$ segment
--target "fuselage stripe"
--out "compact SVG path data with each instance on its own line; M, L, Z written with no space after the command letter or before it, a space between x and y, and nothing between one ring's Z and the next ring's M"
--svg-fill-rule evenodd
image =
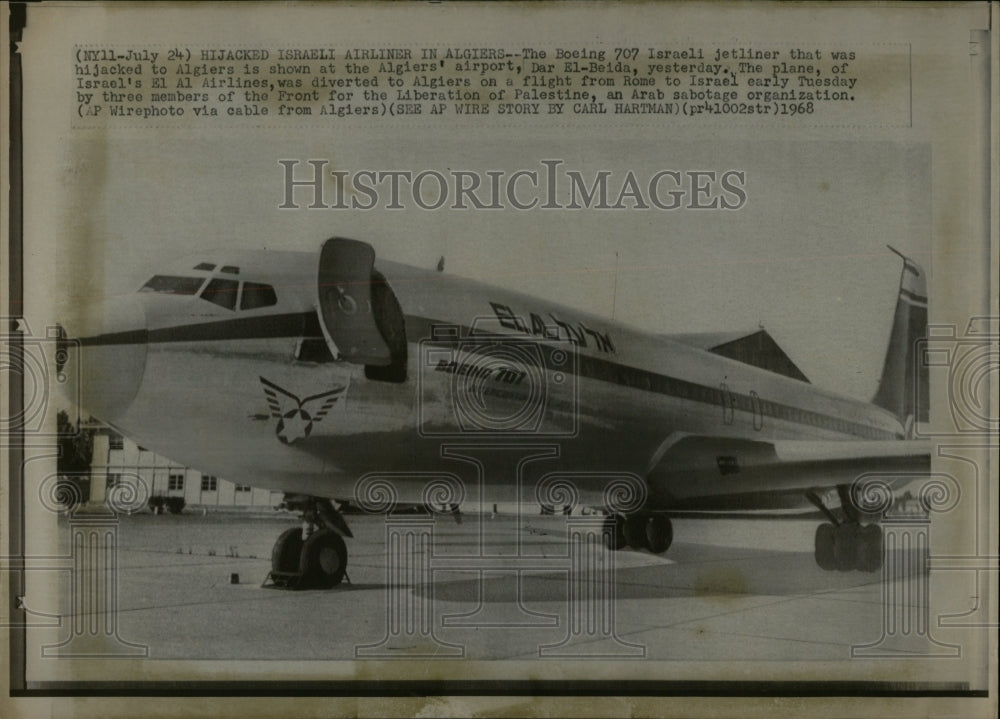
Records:
M896 439L897 433L835 416L731 391L723 387L713 387L580 353L575 371L579 377L605 382L624 387L716 406L723 413L741 411L802 425L873 439ZM80 346L90 346L287 338L322 338L322 331L315 311L271 315L265 315L152 329L141 329L80 338ZM407 329L417 328L416 336L432 337L431 327L455 326L454 324L411 315L406 315ZM453 340L455 344L468 344L472 329L460 326L461 337ZM539 342L538 346L550 353L563 349ZM421 341L409 339L409 344L416 345ZM511 335L511 339L525 339L517 335Z

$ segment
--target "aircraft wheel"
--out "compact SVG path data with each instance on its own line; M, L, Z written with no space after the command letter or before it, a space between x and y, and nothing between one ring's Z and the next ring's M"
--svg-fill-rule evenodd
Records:
M834 541L837 528L829 522L818 525L815 535L815 561L820 568L825 571L830 571L837 568L837 563L834 554Z
M302 575L302 585L308 588L326 589L335 586L341 582L346 572L348 557L346 545L340 535L328 529L320 529L312 534L304 543L300 555L299 571Z
M662 554L670 547L673 537L672 523L667 516L660 514L653 514L649 518L645 526L645 530L647 542L650 551L656 554Z
M834 554L837 570L843 572L849 571L857 567L858 549L861 544L861 526L854 523L845 523L836 528L834 540Z
M620 515L609 515L604 522L604 540L608 549L615 550L619 550L627 547L627 542L624 531L624 518Z
M637 549L648 547L648 542L646 534L646 529L647 515L637 514L626 516L624 523L624 535L628 546Z
M297 572L299 568L299 562L303 544L301 527L295 527L286 530L280 535L273 546L271 559L272 571L277 572Z
M858 570L871 573L878 571L882 568L884 538L882 528L876 524L871 524L860 528L856 562Z

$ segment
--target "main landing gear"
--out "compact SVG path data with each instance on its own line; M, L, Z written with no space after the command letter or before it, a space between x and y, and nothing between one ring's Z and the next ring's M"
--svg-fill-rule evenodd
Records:
M609 515L605 521L606 532L605 537L609 548L615 550L631 547L637 549L645 548L656 554L663 554L672 543L673 535L672 523L664 513L642 512L629 515Z
M818 526L815 535L815 559L818 566L825 571L848 571L855 569L865 572L875 572L882 568L883 534L880 526L873 524L863 526L856 522L849 521L840 524L824 523Z
M884 539L882 528L876 524L862 525L859 513L855 510L845 490L838 487L847 521L841 521L812 491L807 494L808 499L819 508L830 521L819 525L815 533L814 552L815 561L820 568L826 571L843 571L858 570L869 573L878 571L882 568Z
M288 529L279 536L272 549L272 567L265 583L269 580L277 587L292 589L329 589L339 584L347 575L348 552L343 537L353 536L342 516L328 499L297 495L285 495L282 507L302 512L303 526Z

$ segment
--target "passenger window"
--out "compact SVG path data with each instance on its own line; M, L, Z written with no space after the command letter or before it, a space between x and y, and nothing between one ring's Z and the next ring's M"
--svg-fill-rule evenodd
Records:
M277 301L275 292L272 286L253 282L245 282L240 305L240 310L250 310L275 305Z
M184 295L192 295L196 294L204 282L204 278L192 277L168 276L158 275L151 278L139 291L142 292L151 292Z
M239 281L219 278L214 278L208 284L201 294L201 298L229 310L235 310L236 306L238 289L239 285Z

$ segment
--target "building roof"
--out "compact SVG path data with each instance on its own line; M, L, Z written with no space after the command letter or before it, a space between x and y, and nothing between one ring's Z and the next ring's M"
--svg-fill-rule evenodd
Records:
M749 331L696 333L670 335L671 339L732 359L791 378L806 382L810 381L774 340L764 328Z

